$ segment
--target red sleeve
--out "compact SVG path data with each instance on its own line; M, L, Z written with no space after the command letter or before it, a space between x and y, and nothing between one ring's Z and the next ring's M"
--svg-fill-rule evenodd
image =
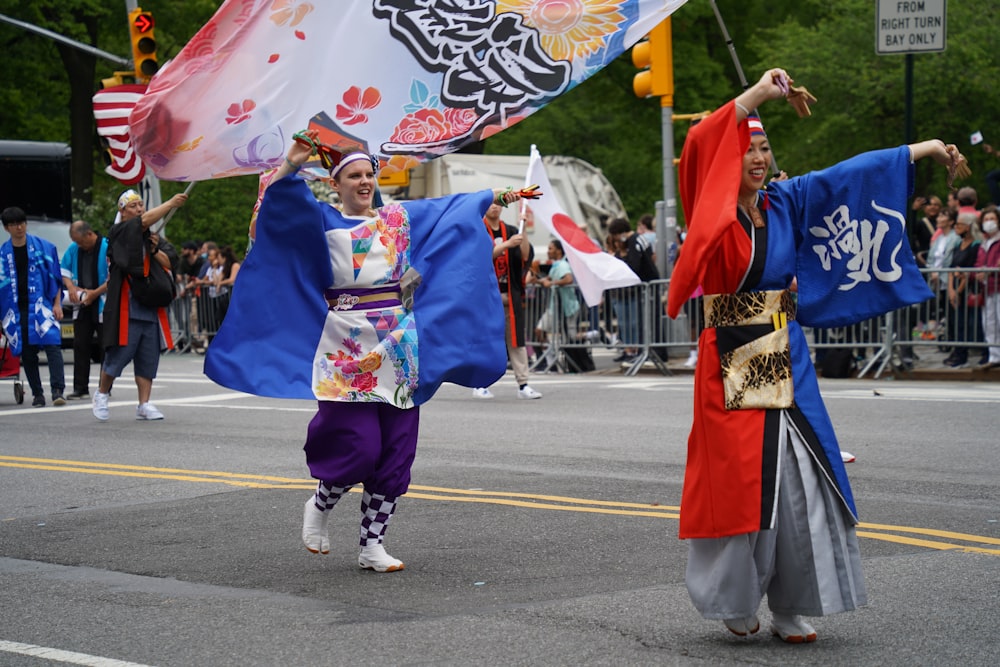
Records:
M675 318L684 304L703 281L707 259L717 250L720 238L734 225L738 225L736 214L743 156L749 143L749 133L746 123L736 124L734 102L730 101L715 111L690 131L683 147L679 168L679 188L688 229L688 234L671 277L668 295L668 315Z

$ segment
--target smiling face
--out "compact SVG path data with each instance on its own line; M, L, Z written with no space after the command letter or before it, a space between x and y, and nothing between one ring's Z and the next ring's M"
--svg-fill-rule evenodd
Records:
M372 206L375 184L375 175L371 163L367 160L357 160L346 165L334 179L333 186L338 193L343 204L343 214L357 216L367 214Z
M766 136L756 134L751 136L750 145L743 158L742 173L740 192L741 197L750 197L757 191L763 188L771 165L772 157L770 147Z

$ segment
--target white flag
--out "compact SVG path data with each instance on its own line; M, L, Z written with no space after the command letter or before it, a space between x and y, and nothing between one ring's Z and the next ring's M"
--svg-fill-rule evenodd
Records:
M560 240L573 272L573 276L588 306L592 307L598 305L605 290L639 284L641 280L625 262L603 251L564 211L549 181L537 148L532 145L525 186L537 184L543 196L527 204L535 220L548 229L553 236Z

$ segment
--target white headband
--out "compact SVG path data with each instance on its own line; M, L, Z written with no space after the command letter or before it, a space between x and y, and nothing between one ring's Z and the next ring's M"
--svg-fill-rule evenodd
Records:
M336 166L330 170L330 177L335 178L346 165L359 160L364 160L370 163L372 162L372 158L364 152L356 152L344 156Z
M117 203L119 210L123 210L128 204L134 201L142 201L141 196L134 190L130 189L121 194Z

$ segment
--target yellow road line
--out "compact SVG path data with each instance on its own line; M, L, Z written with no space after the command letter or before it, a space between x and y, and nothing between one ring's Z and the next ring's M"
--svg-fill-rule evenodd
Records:
M1000 556L1000 549L992 549L955 544L944 543L940 542L918 539L888 534L874 533L870 533L866 531L857 531L858 536L885 541L922 547L940 550L955 550L966 552L981 553Z
M879 524L871 524L862 522L858 524L858 528L910 533L940 537L948 539L969 541L987 544L1000 545L1000 538L994 538L983 536L939 530L927 528L915 528L891 525Z
M215 483L244 488L263 489L292 489L311 490L315 488L315 480L308 479L202 470L194 470L68 460L61 460L0 455L0 467L204 483ZM619 502L525 493L458 489L433 486L411 485L408 497L438 501L476 503L535 509L629 516L678 519L680 507L645 503ZM951 550L1000 555L1000 550L954 543L967 542L983 545L1000 545L998 538L926 528L879 524L859 523L857 535L866 538L939 550ZM953 541L945 542L907 537L898 533L931 536Z

